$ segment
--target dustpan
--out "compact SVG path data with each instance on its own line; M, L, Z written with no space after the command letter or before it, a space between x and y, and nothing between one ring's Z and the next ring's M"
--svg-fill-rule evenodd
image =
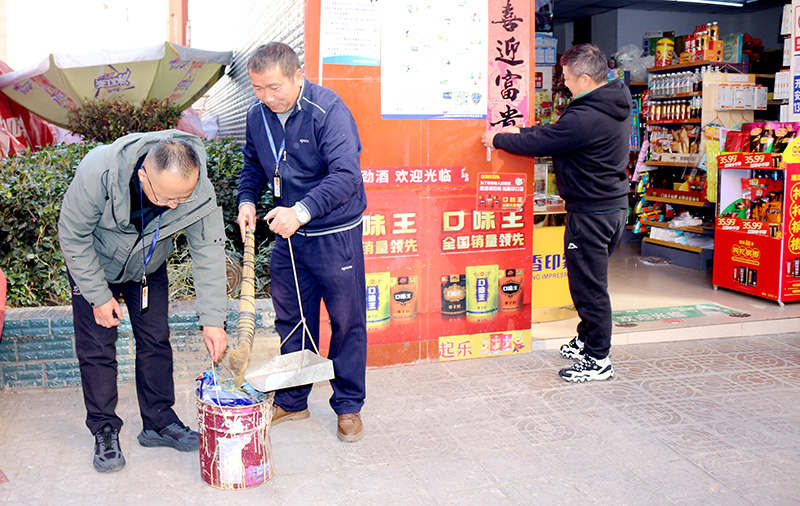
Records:
M333 361L319 355L319 351L307 325L303 310L292 247L291 238L287 238L300 311L300 320L294 328L281 343L281 348L298 329L302 329L302 347L300 351L277 355L267 360L251 362L245 371L244 378L255 390L265 392L305 385L334 378ZM306 337L312 343L315 353L305 347Z

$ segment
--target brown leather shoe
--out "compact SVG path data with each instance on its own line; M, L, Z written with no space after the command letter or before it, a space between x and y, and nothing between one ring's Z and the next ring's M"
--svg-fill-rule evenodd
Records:
M341 441L352 442L360 440L363 435L363 426L359 412L338 415L338 425L337 436Z
M278 405L274 405L271 424L274 426L284 421L291 420L300 420L309 418L310 414L308 409L300 411L288 412L283 409Z

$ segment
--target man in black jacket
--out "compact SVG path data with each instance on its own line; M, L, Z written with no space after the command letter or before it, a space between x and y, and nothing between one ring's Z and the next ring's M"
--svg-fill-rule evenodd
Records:
M622 236L628 204L629 181L626 169L629 157L630 114L632 101L628 89L618 80L607 82L607 58L596 45L582 44L567 50L561 59L566 85L572 93L573 99L557 122L546 126L525 128L509 127L499 132L486 131L480 138L486 147L502 149L510 153L534 157L552 156L559 193L566 203L567 217L564 245L570 292L580 319L576 337L561 347L561 355L578 360L574 365L559 372L563 380L577 382L613 378L613 369L608 357L611 344L612 314L607 285L608 259Z

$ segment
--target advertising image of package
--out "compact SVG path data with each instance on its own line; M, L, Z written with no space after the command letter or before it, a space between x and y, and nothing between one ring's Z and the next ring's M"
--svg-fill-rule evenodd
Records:
M446 275L441 277L441 286L442 302L441 311L443 315L452 316L464 315L466 312L466 275L462 274Z
M367 324L371 327L381 326L389 321L390 317L390 283L391 277L389 272L381 272L379 273L366 273L366 282Z
M396 319L413 318L417 316L417 304L418 282L417 277L401 276L391 278L390 291L391 298L390 301L390 311L392 319Z
M466 307L467 316L480 317L496 314L498 307L498 265L485 265L483 266L470 266L466 268L466 284L467 286Z
M504 310L508 310L519 309L523 307L523 288L524 284L523 269L505 269L500 279L499 304L499 309Z

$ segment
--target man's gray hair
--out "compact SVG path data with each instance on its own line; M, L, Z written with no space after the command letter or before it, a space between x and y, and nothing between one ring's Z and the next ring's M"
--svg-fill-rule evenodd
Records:
M160 173L166 170L170 170L184 179L189 179L197 176L200 166L200 161L197 153L193 147L183 140L175 139L168 139L160 142L148 152L146 159L147 169Z
M278 66L285 77L292 78L295 74L297 70L301 68L299 58L294 50L289 46L283 43L277 42L270 42L270 43L262 45L255 49L248 58L247 63L248 72L259 74L272 69Z
M586 74L597 84L606 83L608 69L607 58L604 52L596 45L587 43L577 45L571 48L564 53L561 58L561 63L562 67L568 68L571 74L576 77Z

